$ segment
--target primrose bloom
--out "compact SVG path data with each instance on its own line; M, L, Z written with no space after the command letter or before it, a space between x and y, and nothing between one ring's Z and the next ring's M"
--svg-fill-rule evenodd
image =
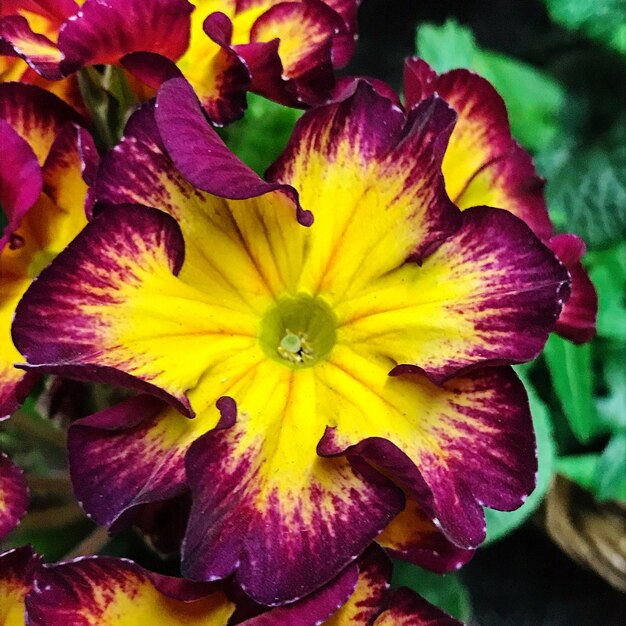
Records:
M543 192L544 181L537 175L531 157L512 137L505 104L491 84L483 78L465 69L454 70L438 76L423 59L412 58L407 61L404 74L404 88L407 108L412 108L436 92L456 111L458 120L449 142L442 166L447 192L461 210L480 204L506 209L524 221L543 242L550 247L570 272L572 284L570 297L564 306L555 328L560 335L578 343L589 341L595 335L597 308L597 297L594 286L579 261L585 251L585 243L578 237L571 234L556 235L548 213Z
M72 0L3 0L0 9L0 82L18 81L37 85L50 91L82 112L84 107L76 76L63 77L60 67L62 56L57 44L60 29L66 20L78 11L80 4Z
M353 561L405 506L403 491L419 502L421 514L459 548L472 549L484 539L483 505L506 510L517 508L533 488L536 469L535 444L525 391L507 364L533 359L541 350L568 294L568 271L521 220L505 211L483 207L460 212L446 195L440 165L456 115L438 96L431 97L408 114L362 82L348 99L306 112L265 183L231 154L205 120L195 95L184 79L171 79L129 122L124 140L103 161L94 189L95 198L109 204L42 274L21 300L13 326L14 341L29 363L26 369L121 384L145 393L74 424L68 448L76 495L90 515L103 524L122 524L138 505L175 496L190 488L193 500L182 552L183 575L208 581L233 574L246 593L261 604L287 603L315 591Z
M76 112L54 95L38 87L19 83L0 84L0 139L4 161L0 173L0 199L8 222L0 239L1 288L0 305L0 333L2 348L0 359L0 417L8 415L15 410L28 391L32 378L13 366L23 358L13 344L10 333L11 322L17 302L39 272L87 223L84 207L87 186L82 177L95 173L97 154L90 135L81 126L81 118Z
M144 623L167 626L188 625L234 626L240 624L248 626L269 626L277 624L344 626L369 626L386 624L424 626L452 626L460 624L405 588L392 594L388 591L391 565L379 548L371 548L355 563L347 568L325 587L305 599L285 607L269 608L256 605L236 591L232 586L197 582L164 576L146 570L129 560L109 557L90 557L53 565L41 566L39 559L26 548L0 555L0 563L6 567L0 575L0 596L19 621L0 621L8 626L23 622L25 613L30 626L113 626Z
M86 0L81 8L63 24L54 52L63 58L55 65L65 76L87 65L102 64L120 64L148 86L156 88L166 79L183 75L194 87L211 119L218 124L225 124L241 116L246 105L245 92L251 90L277 101L294 106L313 105L328 99L335 84L334 69L346 64L353 52L356 35L356 16L359 0L197 0L192 3L185 0ZM26 52L25 59L34 58ZM144 88L136 94L143 96Z

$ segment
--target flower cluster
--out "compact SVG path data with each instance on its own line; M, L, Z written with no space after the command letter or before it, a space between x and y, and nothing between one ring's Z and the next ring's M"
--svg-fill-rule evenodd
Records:
M405 64L404 104L379 80L334 77L334 69L347 63L355 45L357 0L122 0L40 0L3 3L1 26L4 81L0 86L1 200L7 221L2 237L2 271L0 391L1 415L10 416L44 374L127 388L129 397L80 419L69 426L67 447L74 494L89 517L114 532L139 523L148 507L160 506L186 521L185 532L171 539L184 578L164 577L126 559L95 556L46 565L27 547L0 555L0 618L26 611L29 624L119 624L134 620L172 624L457 624L408 590L388 591L392 555L441 573L461 567L486 536L483 506L513 511L532 493L537 467L534 436L525 390L510 366L536 358L552 330L578 342L592 338L595 321L595 291L579 262L585 246L575 235L554 235L531 157L512 139L504 103L487 81L463 69L439 76L419 58ZM214 129L243 115L248 90L287 106L306 108L281 156L262 179L231 152ZM118 144L107 150L90 135L93 102L83 101L77 86L86 67L118 66L138 103ZM27 505L22 473L4 455L0 461L0 535L16 525ZM178 504L189 495L190 509Z

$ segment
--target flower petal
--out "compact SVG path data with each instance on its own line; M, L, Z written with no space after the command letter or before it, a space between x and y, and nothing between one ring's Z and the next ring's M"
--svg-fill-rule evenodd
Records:
M394 593L386 610L373 622L372 626L462 626L461 622L447 615L407 588L400 588Z
M534 436L525 391L513 372L507 368L490 368L452 379L441 386L435 386L425 377L417 375L386 376L387 366L384 360L376 362L338 345L326 366L320 369L319 379L325 382L328 394L318 402L336 415L336 426L328 429L318 448L321 454L360 454L398 481L411 493L431 520L459 547L470 549L480 544L486 534L482 505L503 510L517 509L534 487L536 467Z
M283 607L273 608L259 615L238 623L242 626L289 626L301 626L305 624L333 624L332 617L330 621L326 619L336 612L338 608L348 600L355 589L358 577L358 569L354 563L346 568L332 581L320 589L297 602Z
M402 507L401 493L388 481L358 460L351 462L343 458L323 459L317 456L313 442L319 439L327 420L316 412L316 383L313 369L293 371L277 363L262 360L235 384L225 389L225 393L237 401L237 418L225 416L217 429L194 442L186 456L187 474L193 497L189 526L183 549L183 572L196 579L224 578L236 570L236 579L246 593L261 604L282 604L305 596L324 584L361 552ZM230 380L234 377L226 373L223 378Z
M3 165L0 169L0 203L8 222L3 231L0 240L0 251L4 249L5 245L10 244L10 238L25 214L38 198L43 186L43 177L37 157L27 142L4 120L0 118L0 143L3 155Z
M109 557L88 557L70 562L46 566L37 574L35 587L26 600L28 623L34 626L65 626L69 624L79 626L95 624L99 626L114 626L134 623L159 624L174 626L182 623L190 625L213 624L217 626L225 626L235 607L221 591L214 591L208 586L183 580L156 575L127 560Z
M25 611L24 600L31 588L34 576L41 563L40 557L36 555L30 546L23 546L0 554L0 624L7 626L18 626L25 623Z
M571 234L562 234L551 239L548 245L568 269L571 277L571 295L565 304L554 330L560 335L577 343L583 343L591 340L596 335L596 321L598 309L598 297L594 286L582 265L580 260L585 251L585 244L580 238Z
M392 557L408 561L426 569L439 573L444 573L458 569L472 558L474 551L460 548L453 544L449 540L424 512L415 498L405 492L407 502L404 510L398 514L377 538L376 542L387 550Z
M423 99L436 92L457 112L458 119L445 154L442 167L448 193L454 200L460 195L474 174L484 166L509 150L511 139L509 123L505 103L488 81L468 70L453 70L442 75L435 80L424 61L420 59L409 59L405 71L405 93L407 97L407 108L411 108L418 104L417 97Z
M190 444L196 436L197 421L190 420L154 397L141 395L73 423L68 434L68 454L74 493L87 514L99 524L110 526L130 518L122 515L142 504L170 498L182 493L186 486L184 456Z
M336 311L339 319L338 340L348 345L361 346L393 364L416 364L435 381L441 381L461 370L488 362L498 364L522 362L534 358L541 351L569 293L569 277L566 270L523 222L504 211L477 206L462 213L463 226L425 260L422 266L407 264L375 281L358 296L337 304Z
M233 25L231 21L222 11L225 7L217 7L219 12L210 12L210 7L203 5L197 7L191 17L191 40L187 50L176 64L193 87L204 108L212 122L218 125L223 125L241 117L246 107L246 93L250 84L250 70L240 55L231 44Z
M220 197L241 200L275 192L276 202L285 201L292 203L302 224L308 225L312 220L308 211L302 211L298 201L298 194L288 185L267 183L231 153L217 134L205 120L197 99L190 86L183 79L174 79L164 84L157 97L156 121L164 144L173 162L188 181L198 188Z
M55 43L42 34L38 34L32 31L27 20L21 15L12 15L0 19L0 34L4 41L8 42L17 53L38 73L47 80L60 80L62 76L59 66L62 56Z
M13 332L16 345L35 369L64 374L84 380L103 380L154 393L188 414L194 414L185 393L197 383L200 376L226 350L238 350L256 342L256 316L226 309L215 297L184 283L176 277L183 263L184 243L176 222L163 212L132 205L120 205L107 210L90 222L66 250L60 254L26 293L17 309ZM195 353L194 360L184 359L185 366L177 365L186 351ZM50 336L49 325L54 325L61 340Z
M359 574L355 590L346 603L328 620L324 622L325 626L368 626L384 604L385 597L387 593L391 576L391 563L382 550L373 545L358 559Z
M505 209L523 220L543 242L551 237L554 230L547 209L543 192L545 181L537 175L531 156L512 139L509 150L489 163L480 168L467 184L455 201L462 210L473 206L484 205Z
M60 33L58 45L64 57L61 66L64 73L68 74L87 65L102 64L116 64L126 54L138 51L158 53L174 61L183 54L189 43L189 16L194 7L186 0L154 0L148 3L141 0L86 0L76 18L67 21Z
M62 127L69 121L81 125L81 118L71 107L54 95L36 86L19 83L2 83L0 87L0 118L6 121L21 137L27 141L36 154L40 164L44 163L51 146Z
M279 101L313 104L320 103L327 99L334 84L332 51L335 36L346 30L345 22L337 13L321 0L304 0L300 2L277 2L257 18L250 31L250 40L252 44L270 42L278 38L277 61L276 66L280 67L281 88L277 90L260 79L264 75L257 71L258 57L246 54L247 45L236 46L237 51L247 60L252 72L252 90Z
M339 103L317 108L305 114L298 122L285 152L268 172L269 179L291 184L299 190L303 206L315 207L316 220L307 239L308 253L301 273L300 290L316 294L321 293L332 302L360 289L371 280L396 268L412 256L419 258L426 249L457 228L459 213L446 197L439 168L441 154L454 120L453 112L440 100L433 98L413 112L407 124L401 110L362 82L351 97Z
M22 471L17 466L12 463L6 455L0 452L0 539L4 538L9 532L15 528L26 511L28 503L28 493L26 483Z

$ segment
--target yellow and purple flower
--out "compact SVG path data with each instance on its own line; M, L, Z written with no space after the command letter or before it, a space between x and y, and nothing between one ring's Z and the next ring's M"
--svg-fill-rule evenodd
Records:
M43 78L57 80L87 65L120 64L149 87L157 87L166 79L182 75L193 85L211 119L217 124L225 124L241 116L245 108L247 91L251 90L288 105L307 106L326 101L335 85L334 69L347 63L354 49L358 0L199 0L191 3L186 0L85 0L80 7L72 0L47 0L41 8L37 2L30 11L10 5L3 11L2 32L5 53L22 56ZM142 87L136 95L143 97L146 90Z
M83 179L94 175L98 158L91 136L83 127L80 116L56 96L36 86L17 83L2 83L0 87L0 140L5 161L0 171L0 200L8 222L0 239L1 286L0 307L0 335L3 348L0 359L0 417L6 416L15 410L28 391L32 377L14 367L14 363L24 359L11 341L10 328L16 304L39 271L80 231L87 221L84 207L87 185Z
M571 277L571 296L565 304L555 328L557 333L577 343L590 341L596 333L597 296L593 285L580 261L585 251L585 243L578 237L571 234L556 235L548 213L543 192L544 182L536 173L531 157L512 137L505 103L488 81L468 70L458 69L439 75L422 59L412 58L406 62L404 76L406 107L410 109L436 92L456 111L458 118L442 166L447 192L461 210L480 204L506 209L524 221L543 242L550 247L567 268Z
M126 559L94 556L50 565L42 565L41 560L30 548L21 548L0 555L0 625L11 626L27 623L33 626L114 626L144 623L176 626L181 624L223 626L271 626L277 624L300 626L319 624L330 626L381 626L385 624L423 626L460 626L460 624L405 588L390 594L391 564L379 548L372 547L327 585L310 596L289 606L270 608L256 605L229 584L203 583L161 575L147 570Z
M59 65L62 59L62 54L58 48L57 43L59 32L65 21L77 12L83 0L4 0L0 8L0 82L18 81L36 85L54 93L82 113L84 108L76 76L63 77Z
M103 161L94 187L99 213L29 289L18 306L13 328L14 341L29 363L25 369L124 385L143 394L75 423L69 434L71 469L78 499L97 522L109 525L127 522L138 505L175 496L190 488L193 499L182 555L183 574L193 579L212 580L231 576L259 604L285 604L314 592L355 559L404 507L404 491L418 502L424 537L438 529L461 552L479 545L486 533L482 505L504 510L516 509L533 489L536 469L535 444L525 391L508 364L530 360L540 352L570 290L567 270L522 221L506 211L479 206L462 212L447 197L440 166L456 116L446 102L433 95L406 114L363 82L347 100L316 108L302 116L285 151L263 181L229 152L205 119L191 87L179 78L166 82L156 98L131 117L124 139Z

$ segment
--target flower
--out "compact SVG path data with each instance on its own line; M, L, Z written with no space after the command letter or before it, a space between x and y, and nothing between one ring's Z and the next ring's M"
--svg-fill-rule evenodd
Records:
M86 0L80 9L72 0L48 0L57 19L65 18L60 28L57 20L50 21L45 32L52 40L31 31L27 20L11 6L5 11L11 15L4 20L3 35L14 51L22 56L44 77L58 79L88 65L120 63L148 86L156 88L165 80L182 74L192 83L211 119L218 124L225 124L241 116L246 104L245 94L248 89L280 102L294 106L308 106L327 100L335 83L334 69L346 64L353 52L356 35L356 16L359 0L300 0L287 2L279 0L198 0L194 3L183 0ZM145 87L135 93L140 98L145 96Z
M454 626L460 624L405 588L392 594L388 590L392 566L379 549L372 548L328 585L305 599L288 606L270 609L253 604L233 588L223 584L202 583L151 573L128 559L94 556L42 567L39 558L27 547L1 555L0 595L5 601L0 607L7 607L22 619L24 612L31 626L55 626L67 623L104 626L143 621L171 626L182 624L210 624L214 626L270 626L274 624L297 624L303 626L323 623L329 626L367 626L387 624ZM0 620L3 625L13 622Z
M571 296L565 304L555 328L557 333L577 343L581 343L591 340L595 334L598 302L595 289L580 261L585 251L585 243L573 234L556 235L548 213L543 192L544 181L537 175L531 157L512 137L505 105L502 99L487 80L465 69L453 70L438 76L423 59L411 58L405 64L404 83L406 106L410 109L436 91L456 111L458 118L442 166L448 194L462 210L478 204L485 204L505 209L524 220L541 240L548 245L569 270L572 283Z
M193 91L183 79L173 79L129 121L125 138L104 160L94 187L95 198L108 204L24 294L15 316L13 338L28 362L26 369L121 384L144 393L74 424L69 439L71 469L78 499L99 524L121 524L142 503L174 497L190 487L193 499L181 560L185 577L210 580L233 575L246 593L261 604L285 604L319 589L367 547L405 505L401 487L416 499L425 515L459 548L473 548L485 538L483 505L506 510L517 508L534 487L536 466L534 436L524 389L507 364L532 359L540 352L568 294L568 272L522 221L505 211L480 206L461 213L446 197L440 164L456 115L435 95L406 115L363 82L349 99L306 112L265 183L231 154L205 120Z
M8 221L0 239L0 251L2 295L0 299L0 333L3 348L0 359L0 417L7 416L15 410L28 391L33 378L14 368L14 363L24 360L13 344L10 335L11 322L16 304L28 286L41 270L79 231L87 222L84 207L87 186L82 177L95 172L97 156L91 137L81 125L81 117L60 99L38 87L17 83L0 83L0 139L5 160L0 171L0 199Z
M53 93L83 113L84 106L76 77L63 78L59 65L63 57L57 45L59 31L66 20L78 11L78 4L73 0L4 0L0 9L0 82L18 81L37 85Z

